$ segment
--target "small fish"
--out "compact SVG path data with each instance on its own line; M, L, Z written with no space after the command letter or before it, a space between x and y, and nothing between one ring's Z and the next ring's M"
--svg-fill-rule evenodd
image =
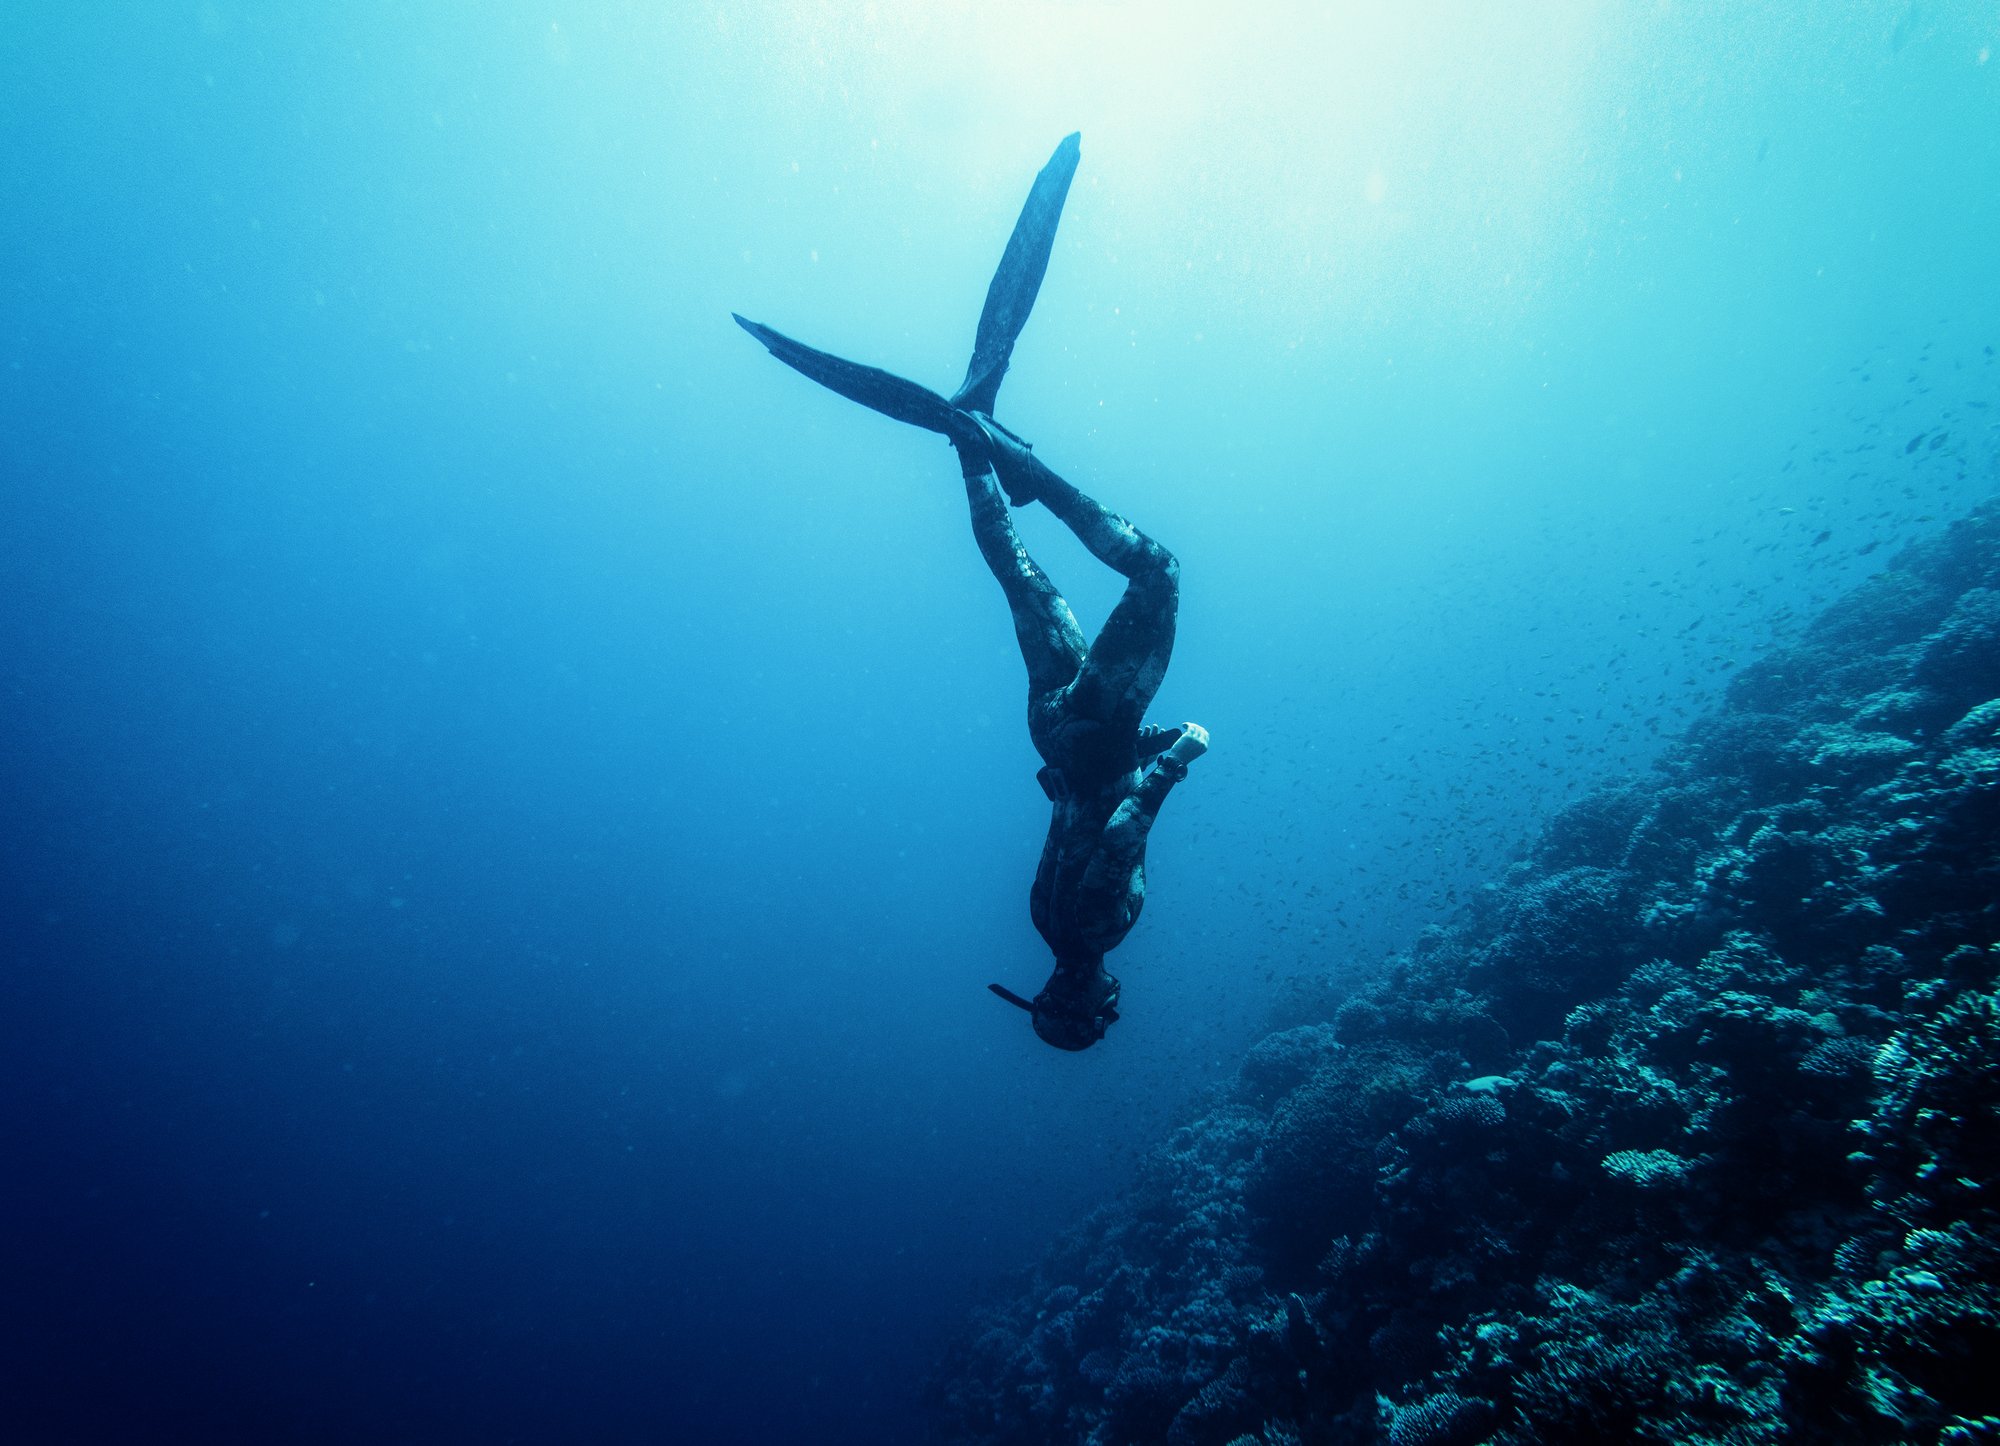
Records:
M1906 456L1916 451L1924 439L1924 434L1920 433L1910 439L1904 448Z
M1833 533L1829 530L1822 530L1811 542L1810 546L1819 546L1829 541Z

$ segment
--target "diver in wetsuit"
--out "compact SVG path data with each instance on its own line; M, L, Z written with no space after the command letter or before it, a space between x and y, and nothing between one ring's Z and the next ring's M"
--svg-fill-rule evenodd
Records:
M1029 677L1029 735L1044 764L1037 777L1053 806L1050 827L1030 897L1031 919L1057 959L1049 981L1031 1003L995 984L994 993L1030 1011L1038 1037L1060 1049L1087 1049L1118 1019L1119 983L1102 965L1137 920L1145 898L1144 853L1148 834L1168 793L1207 746L1207 732L1195 723L1175 728L1145 727L1142 717L1164 678L1174 641L1178 602L1178 563L1167 550L1044 466L1023 444L988 418L973 417L978 434L962 426L954 433L979 550L1006 596ZM1127 578L1126 591L1089 648L1065 599L1024 548L1001 496L1002 486L1018 505L1038 500L1059 518L1097 559Z
M1178 564L1166 550L1047 468L1019 438L991 418L997 391L1043 278L1064 199L1079 158L1078 136L1064 139L1035 181L988 292L965 382L949 400L913 382L809 347L739 315L734 319L782 361L831 389L892 417L944 434L959 453L978 548L1005 593L1028 672L1030 737L1045 764L1037 777L1053 806L1052 820L1030 899L1033 923L1056 956L1052 976L1031 1002L995 983L994 994L1030 1012L1039 1038L1066 1051L1088 1049L1118 1017L1119 983L1103 968L1103 955L1123 940L1143 906L1145 842L1164 798L1209 743L1205 729L1146 727L1142 716L1159 688L1173 648L1178 602ZM1095 557L1128 579L1124 595L1088 648L1067 602L1028 554L1008 513L1008 500L1019 506L1039 501L1064 523Z

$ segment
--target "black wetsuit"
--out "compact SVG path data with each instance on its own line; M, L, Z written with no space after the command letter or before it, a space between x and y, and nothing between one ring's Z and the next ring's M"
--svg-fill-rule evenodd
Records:
M1056 956L1056 970L1043 997L1087 1010L1116 995L1117 983L1102 971L1103 955L1123 940L1144 906L1144 845L1160 806L1186 767L1161 755L1183 730L1143 726L1143 715L1162 682L1174 643L1178 602L1178 563L1166 549L1024 453L1000 457L1012 491L1018 482L1062 520L1093 555L1128 579L1123 596L1089 647L1065 599L1027 551L1015 529L992 461L968 448L960 449L973 526L981 553L1006 594L1029 677L1029 735L1046 765L1039 776L1053 803L1052 821L1030 898L1033 922Z

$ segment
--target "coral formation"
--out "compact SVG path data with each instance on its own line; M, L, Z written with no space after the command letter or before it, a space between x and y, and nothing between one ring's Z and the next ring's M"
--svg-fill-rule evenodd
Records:
M1750 666L1646 778L1610 785L1563 813L1501 883L1317 1022L1272 1035L1251 1050L1234 1084L1152 1155L1131 1192L1095 1213L954 1347L932 1390L942 1438L971 1443L1430 1446L1621 1440L1699 1443L2000 1440L2000 1027L2000 506L1988 504L1837 603L1793 646Z

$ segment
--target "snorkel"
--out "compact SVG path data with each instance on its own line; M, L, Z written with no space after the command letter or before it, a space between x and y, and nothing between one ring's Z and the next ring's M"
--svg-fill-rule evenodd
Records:
M990 983L988 987L990 991L1003 1000L1031 1014L1034 1012L1035 1007L1033 1003L998 983Z

